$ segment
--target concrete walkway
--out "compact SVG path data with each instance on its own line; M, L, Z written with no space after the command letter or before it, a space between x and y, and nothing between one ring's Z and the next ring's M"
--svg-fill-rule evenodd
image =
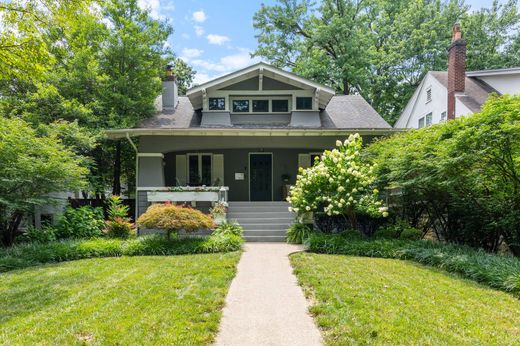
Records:
M239 263L237 275L232 282L230 289L228 293L216 345L238 345L242 346L263 345L321 345L321 338L318 330L307 310L308 304L292 272L288 257L290 253L300 251L302 247L281 243L246 243L245 250Z

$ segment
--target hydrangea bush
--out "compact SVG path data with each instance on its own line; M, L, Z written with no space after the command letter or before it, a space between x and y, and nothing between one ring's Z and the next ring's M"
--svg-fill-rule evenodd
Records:
M290 210L301 216L310 212L323 212L330 216L341 215L347 218L353 228L357 228L357 222L356 215L368 215L374 217L388 217L387 209L379 197L379 191L373 187L375 179L374 166L363 162L360 153L362 146L362 139L357 133L349 136L344 142L338 140L336 144L337 148L325 151L321 157L317 159L312 167L305 169L300 168L295 185L291 188L289 197L287 199L291 205Z

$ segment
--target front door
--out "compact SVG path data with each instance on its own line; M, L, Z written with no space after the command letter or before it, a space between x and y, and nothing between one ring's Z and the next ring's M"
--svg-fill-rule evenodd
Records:
M272 155L269 153L251 153L249 159L249 172L250 178L249 182L250 186L250 201L272 201Z

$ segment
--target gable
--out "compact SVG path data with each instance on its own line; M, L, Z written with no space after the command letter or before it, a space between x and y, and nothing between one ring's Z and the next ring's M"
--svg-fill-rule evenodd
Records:
M264 76L263 81L263 90L303 90L302 88L270 78L266 76Z
M252 78L244 80L228 86L218 89L219 90L258 90L259 82L259 77L257 76Z

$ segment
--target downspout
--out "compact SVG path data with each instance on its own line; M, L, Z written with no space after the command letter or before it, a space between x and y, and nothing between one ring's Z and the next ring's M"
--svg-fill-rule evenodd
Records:
M136 174L135 172L136 177L135 196L135 221L137 221L138 215L139 206L138 203L139 199L138 192L139 170L139 161L138 149L134 142L132 140L128 132L126 132L126 137L130 144L134 149L136 154L136 159L135 157L136 163ZM137 228L137 233L139 236L139 231Z

